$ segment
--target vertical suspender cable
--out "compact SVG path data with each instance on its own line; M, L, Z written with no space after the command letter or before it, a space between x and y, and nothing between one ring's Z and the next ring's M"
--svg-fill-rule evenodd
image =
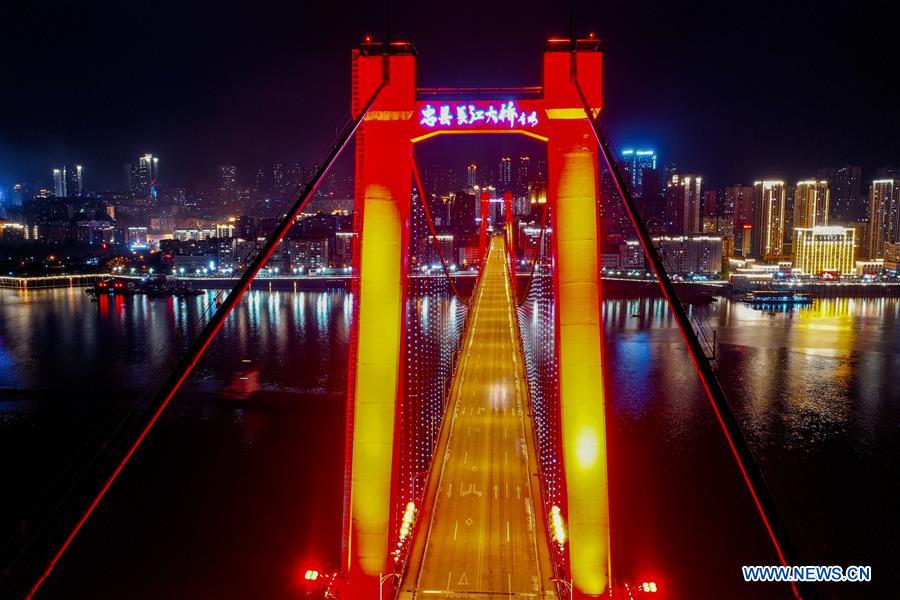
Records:
M794 564L796 555L791 544L788 530L779 512L773 496L731 409L724 392L705 353L661 259L639 214L626 182L613 157L610 147L597 122L592 115L590 106L578 80L576 56L573 46L572 57L572 72L574 84L579 94L584 110L623 205L659 282L665 297L674 316L717 419L781 564L787 566ZM796 583L792 582L791 587L794 595L798 600L802 598ZM804 595L811 597L813 592L804 588Z
M463 300L451 275L447 263L441 249L436 230L425 196L425 192L422 183L417 161L413 158L413 173L415 180L415 184L419 192L419 196L423 209L432 239L434 248L441 261L442 267L445 275L450 284L452 290L457 299L466 304L467 302Z
M201 357L245 292L254 278L269 259L278 245L291 228L297 216L316 192L340 155L354 135L387 82L387 70L385 76L361 112L344 128L321 167L317 171L275 229L203 329L193 341L188 350L179 361L141 415L138 433L115 466L67 536L28 591L26 599L30 600L53 570L60 559L143 441Z

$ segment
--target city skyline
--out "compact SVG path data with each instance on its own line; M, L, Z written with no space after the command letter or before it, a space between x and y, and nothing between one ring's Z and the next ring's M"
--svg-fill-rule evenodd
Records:
M306 165L321 159L310 150L327 142L348 106L329 99L346 97L347 50L367 32L382 38L385 20L381 7L363 7L336 21L326 37L316 32L317 24L334 21L334 7L287 8L294 20L264 8L219 13L187 7L174 20L171 8L160 4L140 24L171 40L163 46L128 35L132 7L109 11L96 5L60 10L25 11L16 22L22 24L0 42L2 54L14 58L10 80L17 81L0 100L0 114L9 115L0 128L0 181L6 184L44 177L48 164L82 163L98 189L110 188L128 157L150 151L165 158L172 183L184 185L223 164L236 164L241 171L290 158ZM889 46L890 14L847 3L827 12L804 6L782 7L776 18L758 14L750 7L684 10L653 4L599 8L576 2L572 12L578 27L595 26L605 50L607 124L614 140L648 146L723 185L760 178L799 179L826 165L859 164L867 171L898 161L900 130L878 75L900 62ZM493 26L448 12L441 24L413 18L415 5L397 3L392 14L392 36L412 40L442 81L423 79L422 85L525 85L539 83L539 64L506 60L551 33L567 32L569 11L551 8L503 11L504 3L493 6L517 35L503 44L476 34ZM813 17L819 33L815 48L789 43L790 32ZM47 80L43 76L64 51L80 69L53 69L58 76ZM464 28L476 42L460 49L445 39ZM854 94L809 94L824 81L836 89L854 89ZM127 49L117 58L104 50L114 40ZM182 52L198 38L208 41L201 51ZM26 41L40 30L45 43L34 48ZM695 35L685 40L677 32L689 26ZM315 82L317 94L304 94L310 82ZM773 96L764 91L774 85L780 91ZM113 69L116 78L99 77ZM764 24L766 35L753 34ZM79 27L68 25L77 16Z

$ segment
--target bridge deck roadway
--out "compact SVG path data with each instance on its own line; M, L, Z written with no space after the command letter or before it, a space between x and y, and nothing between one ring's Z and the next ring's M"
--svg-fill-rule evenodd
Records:
M435 459L415 541L398 597L403 599L450 598L557 598L552 576L545 517L540 500L530 419L527 415L524 370L514 322L515 305L507 274L507 258L502 239L494 236L476 298L453 391L444 434Z

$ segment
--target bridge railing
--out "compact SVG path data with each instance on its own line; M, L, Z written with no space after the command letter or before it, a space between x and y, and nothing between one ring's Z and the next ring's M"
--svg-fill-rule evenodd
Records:
M549 211L545 208L541 218L542 226L535 247L530 249L533 262L521 296L517 301L516 312L517 335L520 341L526 381L527 406L531 422L538 462L542 509L541 513L546 528L554 506L565 507L564 481L561 465L561 434L559 416L559 369L556 351L556 336L553 294L553 275L550 239L551 232ZM549 539L555 579L566 580L568 568L565 548ZM510 274L516 286L515 269ZM515 260L515 250L510 248L510 254Z

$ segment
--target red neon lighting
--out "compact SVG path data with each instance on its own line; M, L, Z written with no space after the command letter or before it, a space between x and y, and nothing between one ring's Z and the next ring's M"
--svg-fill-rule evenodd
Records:
M480 261L482 265L485 263L487 248L487 230L489 218L490 197L490 193L485 191L481 193L480 200L480 216L479 251Z

